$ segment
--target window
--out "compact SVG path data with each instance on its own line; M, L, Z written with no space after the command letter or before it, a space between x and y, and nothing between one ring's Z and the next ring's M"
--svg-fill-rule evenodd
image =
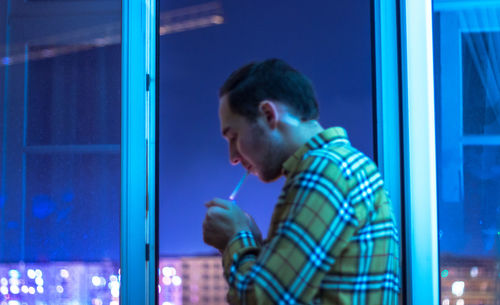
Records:
M2 1L0 5L1 58L0 71L1 88L0 103L1 152L0 177L0 300L15 304L84 304L118 304L120 283L120 229L121 55L120 33L121 1L91 1L67 3L63 5L59 2L40 3L21 1Z
M441 304L497 304L500 284L498 279L500 251L499 245L500 205L500 64L500 7L479 2L475 5L463 6L459 0L447 5L436 3L434 17L434 25L436 104L436 123L439 235Z
M253 1L248 3L229 1L197 1L160 1L160 9L164 22L160 26L160 58L159 187L160 221L159 226L160 258L178 258L188 265L182 268L183 283L192 282L191 290L182 289L184 304L193 304L196 300L203 303L202 292L204 278L210 279L209 291L216 293L220 300L225 300L226 287L218 252L203 243L201 226L206 209L202 204L214 197L228 196L245 172L241 167L232 167L228 161L227 145L220 135L217 91L232 71L249 62L274 57L282 58L312 79L318 96L321 115L320 122L326 127L339 125L345 127L354 146L373 158L373 139L370 16L370 1L325 1L315 2L293 1ZM267 185L252 176L247 178L237 198L238 204L255 218L265 236L273 210L282 186L281 181ZM168 287L162 287L159 297L160 302L173 302L174 295L163 293ZM210 297L210 304L221 304Z

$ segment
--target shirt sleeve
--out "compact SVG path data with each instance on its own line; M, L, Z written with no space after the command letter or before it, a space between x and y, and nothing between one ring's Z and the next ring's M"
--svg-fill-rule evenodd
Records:
M223 254L224 273L229 285L228 301L232 304L310 304L317 296L322 280L358 228L360 215L365 212L352 206L348 200L347 191L349 182L343 177L341 169L327 159L319 157L310 157L301 164L301 169L288 181L284 204L291 206L280 222L276 231L261 248L257 245L251 233L246 231L239 232L229 243Z

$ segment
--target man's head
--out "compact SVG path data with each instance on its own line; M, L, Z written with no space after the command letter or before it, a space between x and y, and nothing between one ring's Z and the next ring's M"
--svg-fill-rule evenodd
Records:
M222 132L229 144L230 160L232 164L240 163L248 170L266 182L276 180L282 173L282 165L303 142L304 136L309 137L311 122L316 122L318 115L318 108L316 98L310 81L299 72L281 60L273 59L261 62L248 64L232 73L221 88L219 93L220 101L219 114Z
M219 91L219 97L228 96L230 107L232 111L241 115L253 122L258 115L258 107L260 102L264 100L269 100L282 103L288 106L290 110L303 121L318 119L318 106L315 94L311 83L308 78L280 59L269 59L261 62L253 62L246 65L233 72L225 82Z

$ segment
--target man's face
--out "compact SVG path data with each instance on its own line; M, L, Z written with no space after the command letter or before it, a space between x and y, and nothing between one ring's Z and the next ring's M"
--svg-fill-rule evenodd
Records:
M286 158L280 151L280 147L279 142L275 136L273 130L269 128L264 117L259 116L255 122L251 122L244 117L231 111L226 94L220 100L219 113L222 135L228 141L230 162L234 165L240 163L246 170L255 175L265 182L273 181L281 176L281 167Z

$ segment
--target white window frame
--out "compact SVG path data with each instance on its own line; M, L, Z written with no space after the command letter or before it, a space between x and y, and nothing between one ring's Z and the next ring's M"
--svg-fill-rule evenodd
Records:
M403 270L403 291L405 304L439 304L438 241L435 140L432 26L432 0L402 0L398 1L376 0L374 4L374 27L377 103L377 143L378 161L396 209L401 208L401 223L404 261ZM400 52L400 63L398 64L398 48ZM399 26L400 34L398 38L396 30ZM401 200L401 205L396 204Z
M402 28L402 55L403 113L404 151L405 209L407 249L406 248L408 275L407 286L409 293L407 297L408 304L439 304L439 291L437 201L434 100L433 44L432 25L432 0L407 0L402 6L401 20Z

